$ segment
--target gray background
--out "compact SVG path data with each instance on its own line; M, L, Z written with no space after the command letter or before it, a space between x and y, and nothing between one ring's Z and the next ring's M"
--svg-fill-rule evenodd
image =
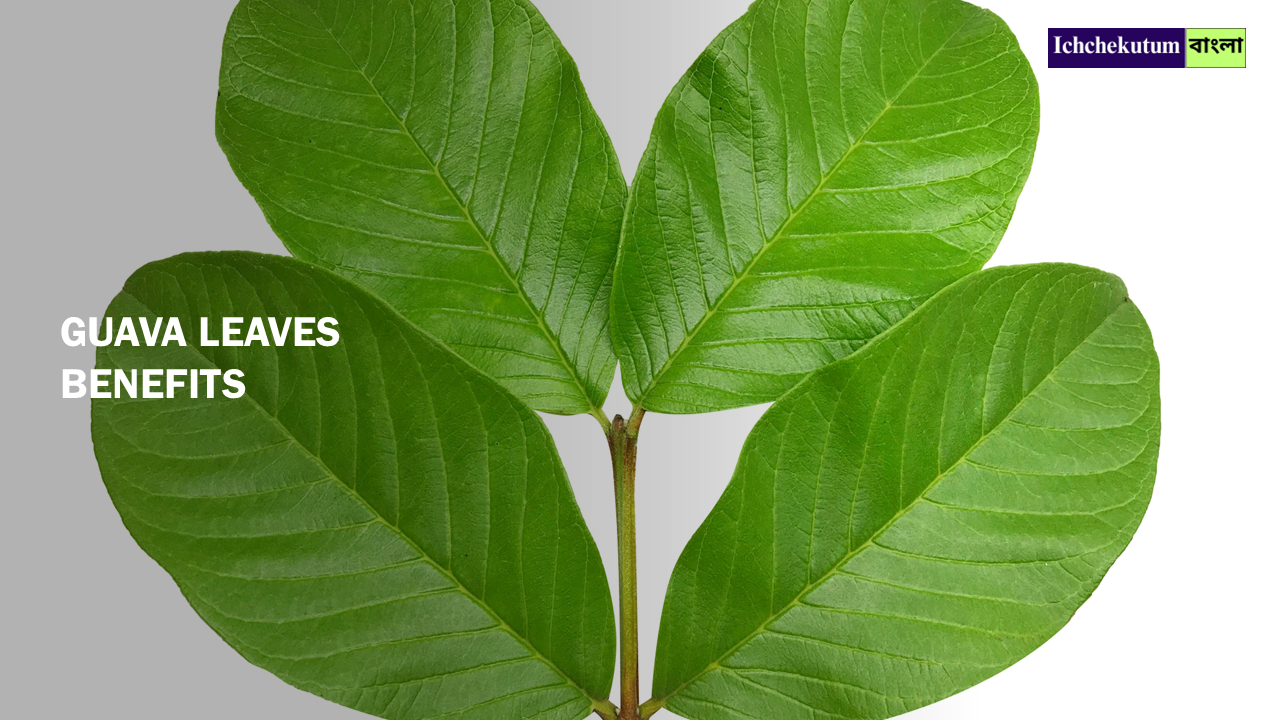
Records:
M1265 2L1078 2L1072 3L988 2L1017 32L1041 82L1043 125L1034 171L994 264L1057 260L1100 266L1123 276L1154 330L1163 365L1164 441L1155 500L1131 547L1069 627L1022 663L973 690L910 715L914 719L1274 718L1275 648L1277 454L1276 230L1276 12ZM243 661L194 615L166 575L131 542L101 486L88 435L88 400L60 400L60 369L92 367L92 348L67 348L58 337L63 318L99 315L130 272L147 261L190 250L240 249L285 252L223 159L211 131L221 37L232 0L80 2L8 2L0 23L0 225L3 241L3 492L0 496L0 716L8 718L354 718L360 715L300 692ZM644 148L653 115L672 84L718 31L746 8L746 0L539 0L538 4L580 65L585 83L629 175ZM639 475L642 688L646 689L665 581L680 550L726 484L743 438L763 407L701 416L650 416L644 424ZM1047 70L1044 28L1049 27L1249 27L1248 70ZM547 417L607 566L616 552L606 448L593 419ZM625 397L616 384L607 411L627 412Z

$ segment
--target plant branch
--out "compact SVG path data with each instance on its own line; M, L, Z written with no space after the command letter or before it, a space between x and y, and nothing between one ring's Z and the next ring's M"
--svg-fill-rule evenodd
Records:
M621 620L620 624L621 702L617 716L618 720L639 720L638 645L635 513L635 480L637 433L644 410L636 409L630 423L620 415L615 415L609 436L614 475L617 522L620 602Z

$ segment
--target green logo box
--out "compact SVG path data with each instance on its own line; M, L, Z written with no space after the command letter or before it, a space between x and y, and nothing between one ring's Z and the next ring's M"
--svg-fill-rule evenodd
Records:
M1186 28L1186 68L1246 68L1245 38L1246 32L1245 28Z

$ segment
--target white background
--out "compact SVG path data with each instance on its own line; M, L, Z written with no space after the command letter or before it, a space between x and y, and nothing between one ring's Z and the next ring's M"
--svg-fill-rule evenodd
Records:
M909 716L914 720L1133 718L1275 718L1277 712L1277 429L1277 195L1277 16L1269 2L988 2L1016 32L1041 82L1042 126L1034 169L994 264L1070 260L1122 275L1152 328L1162 364L1163 442L1154 500L1131 546L1069 626L1027 659L984 684ZM191 612L168 577L133 544L108 500L91 453L88 401L59 399L60 368L92 366L92 348L66 348L57 336L64 317L99 315L132 270L149 261L189 250L243 249L285 253L214 143L212 123L222 33L232 0L7 3L0 24L0 224L3 234L3 377L0 480L0 716L8 718L257 719L364 717L296 690L242 660ZM581 67L584 82L630 176L643 149L653 117L667 91L715 34L745 9L746 0L539 0L538 4ZM649 416L644 423L638 484L642 688L647 690L662 596L676 556L728 481L740 444L763 407L701 416ZM1249 67L1244 70L1047 70L1045 31L1049 27L1248 27ZM547 418L611 575L616 549L606 447L593 419ZM628 411L616 382L607 411Z

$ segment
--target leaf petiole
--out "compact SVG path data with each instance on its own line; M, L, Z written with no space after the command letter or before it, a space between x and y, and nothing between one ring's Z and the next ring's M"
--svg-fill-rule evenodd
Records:
M657 698L653 698L644 702L640 707L639 715L642 720L646 720L663 707L663 702Z
M592 708L594 713L604 720L617 720L618 716L618 711L616 706L611 702L607 700L598 700L593 703Z
M612 424L601 408L596 407L592 407L590 413L591 416L597 420L606 436L606 438L610 437L612 430Z

